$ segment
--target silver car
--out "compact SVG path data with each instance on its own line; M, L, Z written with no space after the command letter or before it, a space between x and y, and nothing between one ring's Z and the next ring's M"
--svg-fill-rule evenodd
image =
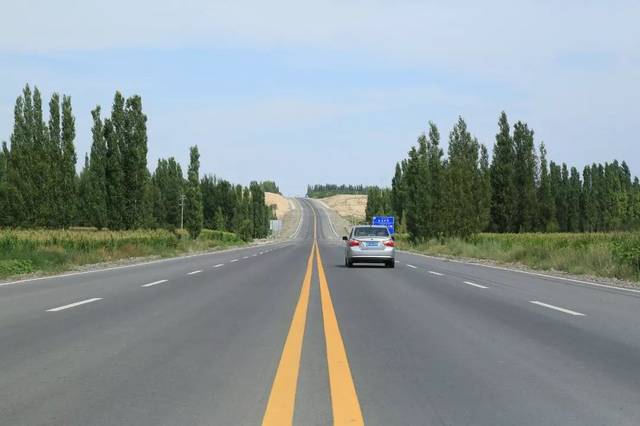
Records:
M354 263L384 263L386 267L395 268L395 244L394 239L389 233L388 229L384 226L359 225L352 228L349 236L344 236L343 239L346 243L345 252L345 266L352 267Z

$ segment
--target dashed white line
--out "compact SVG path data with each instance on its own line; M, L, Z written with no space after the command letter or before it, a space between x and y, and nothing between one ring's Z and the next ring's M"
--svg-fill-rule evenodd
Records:
M197 270L195 271L193 271L186 274L188 275L194 275L202 272L201 270Z
M257 255L258 254L253 254L252 257L256 257Z
M409 264L407 264L408 267L413 269L417 269L417 267L413 265Z
M427 272L433 275L439 276L443 276L444 274L438 272L432 271L431 270Z
M243 259L247 259L250 257L248 256L243 256Z
M234 259L230 260L230 263L233 263L238 261L238 259Z
M265 253L262 251L258 253L260 254L258 255L261 255Z
M222 263L220 264L218 264L214 265L214 268L218 268L224 266L224 264Z
M141 287L149 287L164 283L168 282L168 280L164 279L165 280L161 280L157 281L142 285Z
M487 289L488 287L468 281L464 281L464 285L465 284L479 288L483 289Z
M575 316L585 316L585 314L567 309L560 307L552 305L537 301L530 301L530 303L534 304L551 309Z
M47 312L55 312L60 311L78 306L90 303L97 301L102 300L102 298L92 298L90 299L89 299L77 302L59 307L47 310Z

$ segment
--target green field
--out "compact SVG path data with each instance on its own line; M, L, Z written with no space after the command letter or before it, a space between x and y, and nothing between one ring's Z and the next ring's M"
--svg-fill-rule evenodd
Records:
M574 274L613 278L635 281L640 281L640 232L616 232L612 233L539 233L505 234L481 233L467 239L446 238L441 240L432 240L418 244L409 242L404 234L397 237L399 248L426 254L491 260L503 263L514 263L540 270L554 270Z
M73 229L71 230L0 230L0 278L32 273L50 273L73 269L79 266L125 259L154 256L159 257L169 257L185 253L223 248L245 244L233 233L205 229L196 240L190 239L185 231L172 232L165 230L108 231L99 231L91 229Z

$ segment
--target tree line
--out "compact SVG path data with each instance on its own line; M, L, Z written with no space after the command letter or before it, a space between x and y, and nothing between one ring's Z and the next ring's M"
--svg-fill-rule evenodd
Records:
M362 185L352 185L320 184L308 185L306 195L311 198L322 198L342 194L367 194L370 187Z
M49 103L49 121L44 121L41 92L35 86L33 92L27 84L14 107L14 125L9 144L3 142L0 154L0 227L19 227L66 228L70 226L88 226L111 229L162 228L175 229L184 226L195 239L203 227L235 232L246 240L267 236L272 213L264 199L264 188L277 189L275 182L252 182L248 188L209 176L199 177L200 157L197 146L190 147L190 161L185 179L180 165L174 158L160 159L154 172L150 173L147 167L147 117L143 112L141 99L138 95L127 98L116 91L110 114L104 118L99 105L91 113L93 121L91 152L85 155L84 166L80 174L76 174L75 123L70 97L53 94Z
M627 162L595 163L584 167L581 174L577 168L547 160L547 153L544 143L535 144L533 129L520 120L511 127L505 112L500 115L491 162L486 147L471 135L464 120L460 117L450 133L447 158L440 146L440 134L436 125L430 122L428 134L422 134L405 159L397 163L390 189L374 188L370 190L367 207L367 216L393 213L414 241L446 236L466 237L478 232L591 232L640 229L640 184L637 177L632 178Z

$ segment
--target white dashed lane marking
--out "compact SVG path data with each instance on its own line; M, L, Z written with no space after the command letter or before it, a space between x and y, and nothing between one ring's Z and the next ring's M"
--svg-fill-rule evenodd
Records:
M409 264L407 264L408 267L413 269L417 269L417 267L413 265Z
M97 301L102 300L102 298L92 298L90 299L89 299L73 303L55 308L47 310L47 312L56 312L64 310L82 305L90 303Z
M213 267L215 268L218 268L223 266L224 264L222 263L221 264L217 264Z
M169 281L165 279L163 280L156 281L146 284L145 284L140 287L151 287L160 284L168 282Z
M571 315L576 316L585 316L585 314L560 307L548 304L538 301L530 301L530 303L540 306L544 307L561 312Z
M437 272L433 271L429 271L427 272L433 275L439 276L443 276L444 274Z
M479 288L483 289L487 289L488 287L468 281L464 281L464 285L465 284Z
M186 275L194 275L202 272L201 270L198 270L190 272Z

